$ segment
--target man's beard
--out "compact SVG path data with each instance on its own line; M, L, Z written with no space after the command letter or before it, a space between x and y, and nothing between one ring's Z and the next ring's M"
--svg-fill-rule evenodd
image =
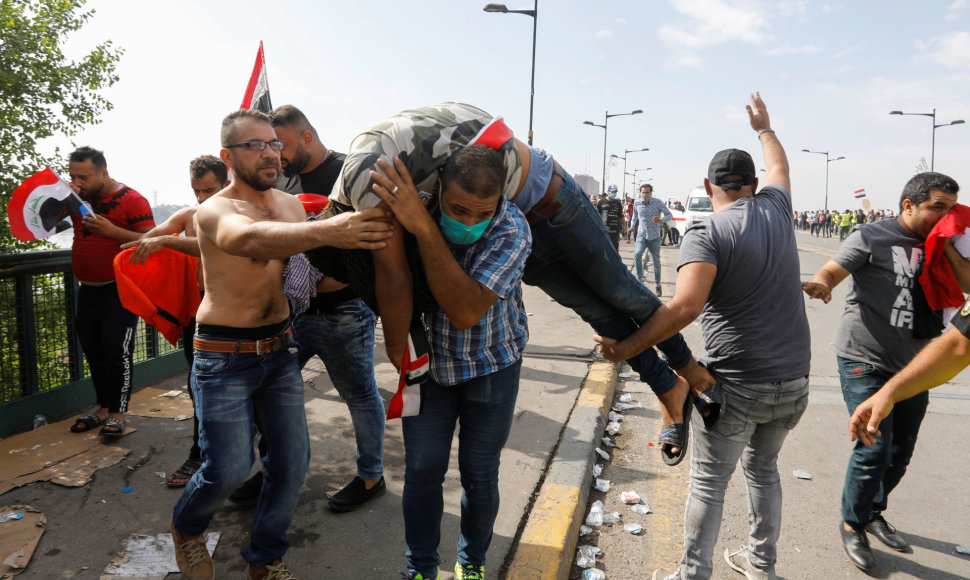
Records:
M294 154L292 158L282 170L284 175L288 177L293 177L303 172L310 160L311 156L307 150L301 147L299 151Z
M239 179L244 183L258 191L264 191L270 189L276 184L280 171L280 164L278 159L270 159L260 163L257 167L250 171L239 166L235 166L233 171L234 177ZM271 167L275 169L276 173L272 178L262 175L259 171L266 167Z

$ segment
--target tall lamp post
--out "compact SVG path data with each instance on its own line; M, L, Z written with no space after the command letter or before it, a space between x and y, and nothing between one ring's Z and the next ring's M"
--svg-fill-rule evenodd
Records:
M803 149L802 151L808 153L818 154L825 155L826 159L826 167L825 190L825 199L824 210L827 211L828 195L829 169L829 164L834 161L845 159L846 157L842 156L835 158L830 158L828 150L824 152L818 151L811 151L807 149Z
M936 122L936 109L934 108L932 113L904 113L903 111L895 110L888 113L891 115L909 115L926 116L932 118L932 128L931 163L931 171L934 171L935 161L935 132L937 128L947 126L962 124L966 121L960 119L952 121L948 123L938 124Z
M600 125L589 121L584 121L583 124L603 128L604 132L603 161L603 176L602 193L605 193L606 189L606 170L607 156L606 152L607 142L608 123L609 119L613 117L633 115L643 113L643 111L638 109L628 113L616 114L610 114L606 110L604 120L604 124Z
M536 46L537 18L537 0L534 0L534 8L531 10L510 10L503 4L489 3L482 9L486 12L524 14L533 17L533 35L532 58L531 80L530 91L530 111L528 137L528 143L531 147L533 143L533 121L534 99L535 62Z
M629 153L634 152L638 152L649 151L649 148L641 148L643 149L625 150L624 154L622 157L612 153L611 158L623 159L624 163L623 171L624 175L630 175L626 171L627 157ZM625 189L625 177L624 179L624 191Z
M642 168L638 169L635 169L633 174L634 178L634 188L638 190L638 184L636 178L637 173L638 173L642 171L649 171L653 169L651 168ZM650 179L645 180L650 182Z

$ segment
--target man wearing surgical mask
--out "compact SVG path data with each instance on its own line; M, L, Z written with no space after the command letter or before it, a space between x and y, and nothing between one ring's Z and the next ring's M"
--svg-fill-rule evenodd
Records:
M421 413L401 419L405 446L405 480L403 502L409 580L440 579L438 551L443 510L442 485L447 469L455 426L461 424L458 458L463 490L461 532L455 570L456 579L484 579L485 558L499 506L498 475L500 453L509 434L517 395L522 354L528 337L527 320L521 294L521 280L533 238L524 214L501 194L505 169L500 152L476 144L456 151L441 171L439 210L426 211L403 161L395 157L392 165L383 159L376 162L386 176L371 171L375 190L403 227L415 236L431 291L441 310L424 315L431 352L431 379L423 385Z
M625 233L625 225L623 222L623 203L617 198L618 194L618 188L614 185L610 185L608 189L608 197L603 196L595 206L607 230L614 247L618 250L620 233Z

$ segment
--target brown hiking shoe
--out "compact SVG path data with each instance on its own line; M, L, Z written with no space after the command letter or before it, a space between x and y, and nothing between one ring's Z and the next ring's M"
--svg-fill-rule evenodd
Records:
M171 533L175 549L176 562L180 570L187 580L215 580L214 565L206 547L206 534L195 536L185 536L178 531L172 520L171 525Z
M247 566L245 580L300 580L291 573L281 559L276 559L271 564L256 566L251 564Z

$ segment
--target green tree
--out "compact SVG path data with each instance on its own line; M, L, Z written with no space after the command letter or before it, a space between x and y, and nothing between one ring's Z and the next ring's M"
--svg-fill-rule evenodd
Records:
M11 193L26 177L47 165L63 174L64 162L57 147L52 155L44 155L38 150L43 139L72 137L84 126L100 123L99 116L113 106L98 93L116 82L115 67L123 51L107 40L76 61L66 59L61 48L70 34L82 28L93 15L95 10L84 11L85 0L0 0L0 132L0 246L0 254L25 251L46 246L41 242L22 242L12 237L5 212Z

